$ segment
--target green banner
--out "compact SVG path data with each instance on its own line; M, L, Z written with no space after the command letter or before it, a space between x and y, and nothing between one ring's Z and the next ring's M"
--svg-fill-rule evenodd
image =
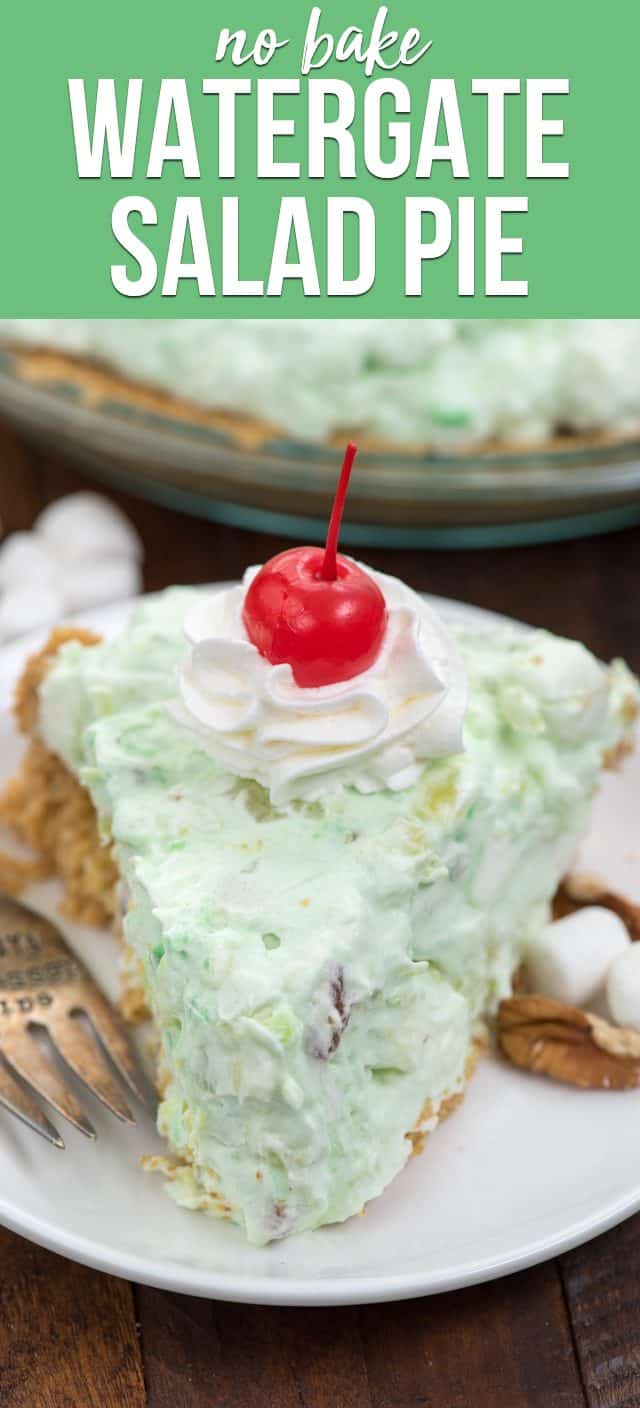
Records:
M640 187L637 172L639 7L615 0L604 11L578 0L538 0L531 7L504 0L425 4L401 0L377 8L370 0L330 0L317 7L290 0L222 3L113 0L104 8L73 0L56 7L38 0L31 6L9 6L3 20L0 126L5 202L0 237L0 317L640 317Z

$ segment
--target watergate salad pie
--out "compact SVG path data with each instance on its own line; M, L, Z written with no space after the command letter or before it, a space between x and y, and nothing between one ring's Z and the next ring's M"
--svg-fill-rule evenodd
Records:
M224 429L249 445L283 439L339 442L346 429L381 446L399 446L443 454L472 452L480 446L528 447L543 444L559 434L636 436L640 429L640 320L440 319L215 320L199 319L0 320L0 337L20 352L20 366L26 378L73 385L87 405L118 402L163 410L163 402L149 402L143 391L167 394L172 417L191 419L198 412L222 413Z
M3 812L64 882L66 911L96 922L121 922L125 945L128 1010L149 1009L158 1041L159 1126L171 1153L159 1162L178 1203L233 1220L255 1245L351 1217L385 1189L461 1094L472 1070L480 1023L508 996L524 950L548 920L550 903L583 834L601 767L626 745L637 708L637 686L621 661L604 667L581 645L538 630L448 628L430 605L403 584L335 552L351 456L347 454L326 548L292 548L224 591L175 588L139 602L118 638L103 643L83 632L60 630L29 666L17 693L17 714L30 739L21 772L4 798Z

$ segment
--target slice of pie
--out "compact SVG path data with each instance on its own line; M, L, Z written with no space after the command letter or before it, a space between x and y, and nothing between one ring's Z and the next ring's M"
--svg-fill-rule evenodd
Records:
M482 1022L507 993L527 942L548 919L550 902L584 831L601 767L625 748L637 708L637 686L622 662L603 667L580 645L537 630L446 628L428 605L395 580L370 573L385 602L385 634L378 655L363 672L337 682L299 686L291 664L267 658L253 643L245 612L252 572L241 586L217 594L177 588L141 601L117 639L102 643L58 634L28 668L18 693L18 714L31 739L21 772L4 797L4 814L64 881L67 911L112 924L122 912L128 1009L146 1006L152 1015L159 1049L160 1128L173 1156L162 1163L177 1202L234 1220L256 1244L347 1218L382 1192L464 1089Z

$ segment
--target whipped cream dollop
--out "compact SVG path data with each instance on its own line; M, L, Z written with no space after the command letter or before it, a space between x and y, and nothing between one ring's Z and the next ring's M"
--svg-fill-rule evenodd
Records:
M296 799L313 800L344 784L365 791L408 788L417 780L424 760L461 751L466 698L466 676L457 647L438 615L426 602L397 579L371 571L385 598L389 620L380 653L371 668L344 682L309 689L296 685L290 664L270 664L249 640L241 617L245 593L259 568L251 567L238 587L206 593L186 617L185 630L192 647L179 671L180 701L173 707L178 720L195 731L206 748L232 773L262 783L277 807Z

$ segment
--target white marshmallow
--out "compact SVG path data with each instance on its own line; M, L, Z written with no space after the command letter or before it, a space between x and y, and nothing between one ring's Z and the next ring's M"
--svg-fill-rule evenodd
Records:
M60 621L66 611L63 596L58 590L50 589L45 593L37 587L26 586L20 588L12 587L0 596L0 639L11 638Z
M78 562L65 565L62 581L62 587L66 611L71 612L126 599L138 594L141 588L141 571L137 561L124 558L102 558L90 562Z
M606 999L611 1019L620 1025L640 1028L640 942L632 942L624 953L615 958L609 970L606 986Z
M60 564L47 545L32 533L19 531L9 534L0 547L0 588L7 591L30 590L40 589L44 593L56 586L60 573Z
M621 919L610 910L599 906L588 906L548 925L531 945L526 956L527 979L530 989L561 1002L580 1007L588 1003L604 984L612 962L620 956L625 957L632 944L627 930Z
M17 532L10 535L0 547L0 638L8 638L51 624L78 610L127 598L140 592L142 547L138 534L118 508L102 496L91 493L77 493L56 501L47 507L36 521L32 532Z
M35 521L34 530L53 550L68 559L122 558L138 561L142 558L142 545L136 530L119 508L107 498L91 492L78 492L59 499L47 506Z

